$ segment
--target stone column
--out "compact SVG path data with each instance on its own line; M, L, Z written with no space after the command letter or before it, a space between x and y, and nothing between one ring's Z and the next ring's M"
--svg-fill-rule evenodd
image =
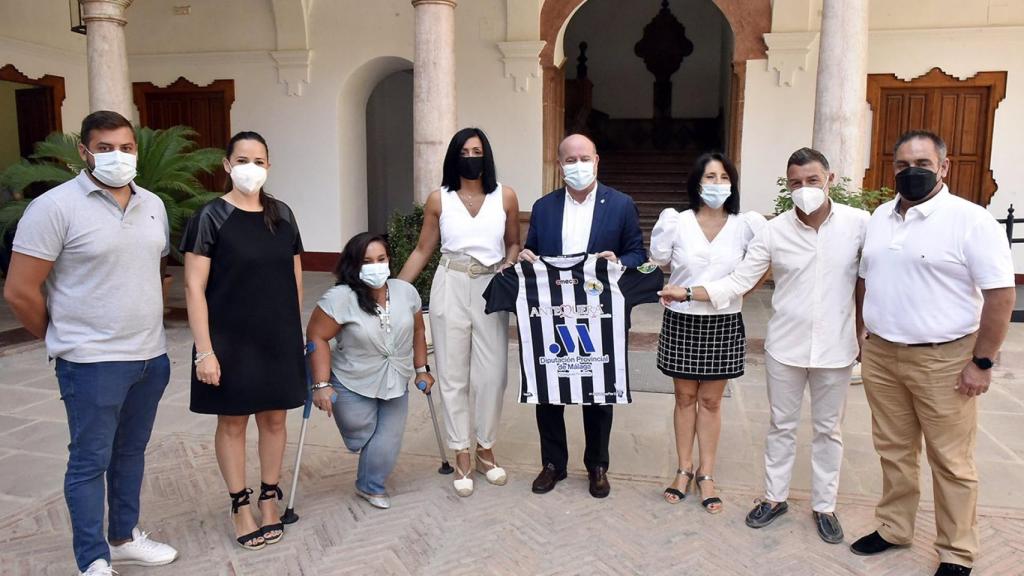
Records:
M867 56L868 44L868 0L824 0L820 38L813 134L813 147L824 153L837 177L850 177L852 189L860 189L865 167L864 159L866 136L865 132Z
M128 65L124 27L127 23L125 12L134 0L82 0L83 18L87 33L87 58L90 111L105 110L115 111L132 120L134 108Z
M447 146L456 129L455 56L454 15L457 0L411 0L415 10L414 86L413 104L414 176L415 199L419 202L424 202L431 191L440 185L442 177L442 166Z

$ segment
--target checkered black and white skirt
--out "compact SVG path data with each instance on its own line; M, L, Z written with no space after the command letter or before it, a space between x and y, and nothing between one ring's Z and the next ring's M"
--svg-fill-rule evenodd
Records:
M679 313L666 308L659 339L657 366L666 375L677 379L700 380L720 380L736 378L744 373L745 351L745 330L741 313L718 315L702 315Z

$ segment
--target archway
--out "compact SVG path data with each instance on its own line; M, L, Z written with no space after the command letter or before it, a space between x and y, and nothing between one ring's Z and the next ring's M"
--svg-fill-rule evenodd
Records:
M386 233L389 219L394 212L409 213L414 203L413 170L413 77L411 68L391 74L383 79L372 91L366 106L367 184L368 206L368 230L377 233Z
M588 0L545 0L541 12L540 28L541 38L547 42L540 56L543 69L544 109L544 183L551 190L558 186L557 168L557 144L565 133L565 96L566 62L563 43L565 34L571 20ZM771 0L713 0L713 4L720 10L733 34L733 44L730 77L727 82L729 98L724 114L727 119L724 142L731 157L739 165L746 65L748 60L765 58L767 49L763 37L771 28ZM658 5L652 0L648 0L653 10Z
M367 112L371 95L383 80L395 74L413 69L412 61L396 56L386 56L372 59L362 64L346 79L339 97L340 202L339 229L341 244L345 243L350 237L369 228L369 202L368 153L368 131ZM411 162L408 169L411 173Z

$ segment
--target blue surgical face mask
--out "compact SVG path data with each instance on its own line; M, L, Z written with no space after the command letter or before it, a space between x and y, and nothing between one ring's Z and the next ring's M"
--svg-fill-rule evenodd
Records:
M713 209L717 209L724 205L724 204L731 195L732 189L731 184L723 184L701 183L701 189L700 196L705 205Z
M379 288L383 287L390 276L389 262L381 262L379 263L363 264L360 270L360 279L366 284L373 288Z

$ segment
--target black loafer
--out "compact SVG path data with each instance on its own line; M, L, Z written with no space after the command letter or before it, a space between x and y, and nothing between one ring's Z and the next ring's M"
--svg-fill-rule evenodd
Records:
M759 501L755 507L746 515L746 525L752 528L761 528L773 522L779 516L785 513L788 509L788 504L784 501L773 506L771 502L765 501Z
M941 563L934 576L969 576L973 568L960 565L949 563Z
M553 464L547 463L532 484L532 492L538 494L543 494L551 491L559 481L563 480L568 476L565 470L556 470Z
M813 512L813 515L819 537L827 543L836 544L842 542L844 535L841 525L837 517L834 513L829 513Z
M880 553L897 546L897 545L884 540L877 531L874 532L859 539L851 545L851 550L854 554L864 556L874 555Z
M605 468L599 466L589 471L589 492L593 498L604 498L608 496L610 492L610 484L608 480Z

